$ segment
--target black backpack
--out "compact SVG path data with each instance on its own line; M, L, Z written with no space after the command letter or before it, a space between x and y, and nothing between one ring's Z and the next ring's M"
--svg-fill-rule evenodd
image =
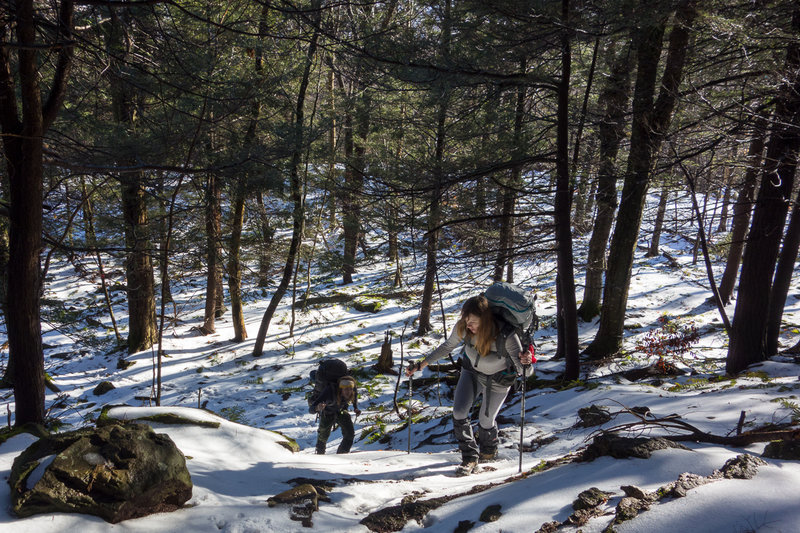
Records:
M528 348L533 356L535 352L535 345L533 335L538 326L538 319L535 309L536 295L514 284L503 282L495 282L485 291L484 295L487 299L490 309L501 324L501 328L496 341L499 355L508 356L505 346L505 342L509 335L516 333L522 343L523 351Z
M348 375L348 368L345 362L334 358L326 358L319 362L317 369L311 371L310 376L310 381L314 387L307 397L309 408L310 410L312 406L329 385L335 390L339 379L344 376Z

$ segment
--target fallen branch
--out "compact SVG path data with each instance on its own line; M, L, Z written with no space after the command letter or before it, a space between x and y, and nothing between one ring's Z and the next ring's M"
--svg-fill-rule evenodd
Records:
M785 427L781 428L757 429L730 436L721 436L702 431L691 424L681 419L676 413L662 417L656 417L648 410L623 406L622 410L611 414L614 418L621 414L633 415L638 420L596 431L589 435L586 441L601 433L630 432L640 432L646 429L657 428L662 429L668 432L682 431L688 433L663 435L664 438L674 442L702 442L737 447L741 447L757 442L767 442L775 440L800 440L800 428Z

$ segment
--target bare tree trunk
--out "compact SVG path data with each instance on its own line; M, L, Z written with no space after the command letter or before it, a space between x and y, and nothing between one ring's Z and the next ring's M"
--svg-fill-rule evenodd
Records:
M206 261L207 271L204 322L200 329L201 333L207 335L215 332L215 321L219 296L218 295L219 288L218 277L221 271L219 248L220 226L220 190L217 175L213 171L208 173L205 187L206 195L205 223L206 235Z
M662 188L657 209L652 238L646 257L656 257L659 253L660 237L662 232L669 194L669 188L666 181L662 184Z
M276 231L271 224L264 205L261 193L257 193L256 199L260 221L259 225L261 238L258 248L258 263L257 286L263 288L268 287L271 281L272 259L272 254Z
M433 329L431 321L432 307L437 268L438 236L439 232L438 228L441 218L442 170L441 165L444 151L445 127L448 95L442 94L437 117L437 134L435 155L434 186L431 192L428 221L428 233L426 241L426 259L425 278L418 322L417 335L422 335Z
M241 293L241 283L242 271L240 258L241 250L241 237L244 220L244 211L245 201L243 187L237 187L235 194L232 215L228 270L228 278L234 336L234 342L242 342L248 338L244 320Z
M148 349L157 342L154 282L154 276L151 258L151 246L144 177L140 171L120 175L122 210L125 227L125 241L127 250L126 265L126 285L129 318L128 333L128 354ZM135 91L125 78L127 69L125 63L130 55L132 45L124 28L126 11L119 15L111 9L107 41L111 67L108 71L113 118L131 134L136 128Z
M570 173L571 179L576 181L578 185L577 189L578 193L575 198L575 211L574 215L573 226L577 231L582 233L584 231L584 217L586 212L585 207L587 203L587 195L585 189L590 178L588 171L578 175L578 163L579 159L584 127L587 115L589 101L593 85L596 65L601 39L597 37L594 44L592 58L587 76L587 82L578 122L577 130L574 136L574 144L572 162Z
M449 105L450 91L444 83L438 87L439 93L437 116L435 152L434 156L433 185L431 192L428 221L428 231L426 243L426 257L425 278L418 322L417 335L422 335L433 329L431 320L433 297L437 274L437 262L439 227L441 216L441 204L443 173L443 166L447 113ZM449 50L451 35L451 0L445 0L442 22L442 30L441 53L445 60L449 55Z
M7 293L8 289L9 247L9 226L6 217L0 217L0 311L2 311L4 319L8 321ZM7 364L3 375L0 379L0 388L13 388L13 358L9 356ZM6 192L7 188L4 183L1 188ZM7 198L7 193L3 192L2 197Z
M603 288L603 276L606 266L606 249L617 206L617 198L616 183L617 179L616 160L620 144L625 134L625 125L624 121L630 93L630 71L629 58L631 51L631 45L628 41L618 55L612 46L608 51L608 59L610 74L605 88L601 94L599 105L603 110L604 115L599 126L599 163L596 194L597 211L589 244L584 292L578 315L583 321L590 321L600 313L601 299Z
M785 79L776 98L776 108L762 176L750 230L744 254L740 281L725 371L732 375L739 373L752 363L763 360L769 356L766 343L772 281L792 191L797 163L797 153L800 148L800 73L800 42L791 39L787 47ZM800 34L800 9L795 5L791 23L791 34Z
M360 186L357 182L360 176L356 176L356 170L354 166L354 152L355 148L354 137L353 114L349 105L345 112L343 127L345 168L343 177L342 208L343 250L342 279L343 284L349 284L353 281L352 276L355 271L355 259L357 248L358 233L360 226L358 214L353 212L358 210L357 196Z
M295 261L301 245L304 228L305 214L304 198L300 173L300 168L305 141L304 128L304 107L311 69L316 51L319 32L320 7L320 0L315 0L312 5L312 15L315 19L313 33L306 52L305 66L298 93L295 115L295 121L294 144L290 171L291 193L294 206L293 213L293 227L292 236L282 278L263 317L254 345L253 356L260 356L263 352L263 347L271 320L292 279Z
M779 345L780 326L783 313L800 245L800 202L796 196L790 222L784 240L777 265L770 298L767 328L766 351L765 355L769 357L778 353Z
M126 263L127 293L129 312L128 352L133 353L148 349L157 341L154 287L154 275L152 266L146 201L143 185L143 178L139 172L121 177L122 185L122 209L125 222L126 246L128 253Z
M560 317L563 321L563 327L559 331L559 335L564 337L565 372L564 380L577 380L580 371L578 349L577 309L575 295L571 226L571 216L572 188L570 184L569 159L569 93L571 69L571 53L569 27L569 0L562 0L562 21L564 25L561 40L562 73L558 91L557 122L557 148L556 163L557 185L554 202L554 218L557 249L557 260L559 296L561 301Z
M731 202L732 191L731 182L731 165L725 165L723 172L723 179L725 188L723 196L719 223L717 229L717 233L723 233L727 230L727 226L729 213L729 205ZM736 159L737 155L737 150L735 147L732 151L732 159Z
M751 215L754 195L758 181L758 172L762 162L762 156L767 134L767 119L762 116L757 119L747 158L747 167L733 209L731 228L731 240L725 269L720 284L719 291L722 302L726 305L730 303L739 270L746 237Z
M621 204L611 244L598 332L585 352L593 358L601 358L618 353L621 348L631 271L653 161L671 121L687 55L690 31L697 12L697 0L683 0L678 7L669 41L669 47L658 99L653 104L659 59L666 22L660 17L654 17L648 8L648 19L641 31L637 52L637 78L634 96L633 123L628 168L622 195L625 201Z
M511 170L508 185L502 189L502 211L499 248L493 277L494 281L502 281L504 270L506 270L506 278L510 283L513 279L513 270L514 228L515 224L514 219L517 191L522 186L522 165L514 165ZM520 85L517 89L515 109L514 129L513 140L514 144L515 158L519 158L524 151L522 135L525 109L526 89L525 85ZM526 61L521 61L520 70L524 75L527 68Z
M15 311L5 317L10 357L13 364L13 381L15 401L15 424L44 423L44 362L42 344L39 300L42 283L40 264L42 221L43 167L43 137L56 117L62 102L72 62L73 48L72 34L74 5L72 1L61 0L55 38L58 42L59 48L49 93L44 101L40 85L44 72L40 67L42 51L52 52L49 46L37 41L39 18L32 0L20 0L5 6L9 9L0 26L0 124L9 182L9 250L7 307ZM19 43L12 48L6 45L13 42Z

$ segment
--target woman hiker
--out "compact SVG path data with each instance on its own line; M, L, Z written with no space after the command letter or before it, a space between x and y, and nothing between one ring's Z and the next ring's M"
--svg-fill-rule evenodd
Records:
M496 459L498 442L498 431L495 419L518 373L532 374L530 351L523 352L520 340L513 331L505 339L505 351L498 349L497 341L503 342L501 332L503 324L494 316L485 297L481 295L468 298L463 304L460 318L447 340L427 356L416 363L410 363L405 372L407 376L446 356L463 343L464 351L461 361L461 371L454 395L453 414L454 431L462 457L462 463L457 469L457 475L467 475L474 471L478 463ZM483 396L480 408L477 442L473 435L469 414L474 401L479 394ZM514 366L509 370L509 360Z
M319 422L316 449L316 454L325 454L327 441L336 423L342 429L342 440L337 450L337 454L345 454L349 452L354 440L354 428L348 409L350 402L354 407L356 418L361 412L357 405L356 380L350 376L342 376L337 383L326 387L320 395L310 406L309 412L319 414Z

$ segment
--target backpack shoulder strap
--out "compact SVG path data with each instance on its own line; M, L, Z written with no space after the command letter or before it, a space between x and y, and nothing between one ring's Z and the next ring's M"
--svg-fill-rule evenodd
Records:
M517 373L517 365L515 364L507 350L506 343L510 335L515 334L515 328L511 324L504 320L498 318L499 331L496 340L497 352L499 357L505 357L507 365L507 369L512 369Z

